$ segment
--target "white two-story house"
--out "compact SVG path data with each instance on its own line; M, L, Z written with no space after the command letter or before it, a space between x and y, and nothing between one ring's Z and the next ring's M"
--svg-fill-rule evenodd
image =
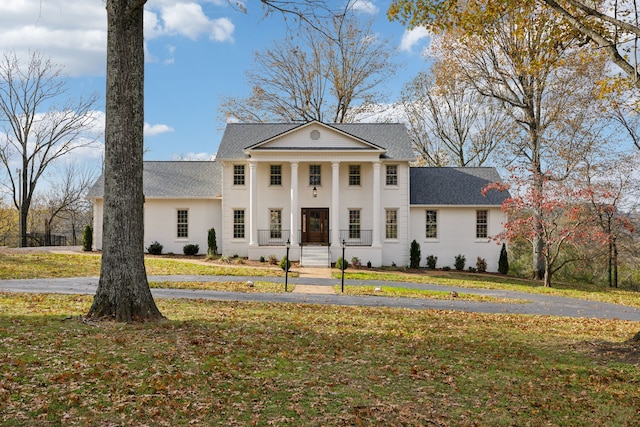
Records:
M230 256L236 255L256 260L274 255L280 259L289 245L290 259L304 264L319 263L328 266L342 255L343 245L347 261L356 256L363 264L404 266L408 265L410 242L415 239L421 246L423 258L428 255L438 256L440 266L453 265L454 256L462 253L473 266L477 256L487 259L488 270L496 270L500 247L492 238L500 232L505 219L500 204L509 195L493 191L484 196L480 193L485 185L501 179L493 168L414 168L409 165L415 158L406 128L401 124L324 124L316 121L303 124L228 124L214 162L144 162L145 220L145 245L158 240L167 252L181 253L185 244L199 244L202 253L206 251L208 229L215 228L219 253ZM99 250L102 244L102 179L98 179L88 196L94 203L94 246Z

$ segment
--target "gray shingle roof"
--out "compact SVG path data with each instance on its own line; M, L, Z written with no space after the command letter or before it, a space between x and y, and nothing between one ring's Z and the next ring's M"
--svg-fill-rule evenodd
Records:
M201 198L213 198L221 196L222 189L221 180L221 165L213 161L145 161L143 174L144 192L146 198L174 198L178 199ZM103 176L100 176L88 192L87 199L103 197L104 189Z
M484 197L481 192L487 184L503 181L495 168L483 167L452 168L448 167L416 167L410 169L410 205L480 205L484 206L501 205L504 200L510 196L507 191L502 192L495 190L490 190Z
M326 124L329 126L387 150L385 158L400 160L411 160L416 159L412 149L410 138L405 126L399 123L350 123L348 124ZM231 123L226 126L216 157L221 160L235 160L247 158L244 149L306 124L292 123Z

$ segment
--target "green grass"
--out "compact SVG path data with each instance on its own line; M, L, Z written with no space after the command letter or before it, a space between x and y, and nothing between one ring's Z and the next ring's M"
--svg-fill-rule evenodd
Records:
M100 254L60 254L50 253L14 254L0 253L0 279L60 278L65 277L79 277L98 276L100 272ZM239 265L225 265L196 263L191 260L150 257L145 257L146 272L150 275L222 275L245 276L284 276L284 272L279 268L257 267L251 267Z
M251 286L246 282L229 281L219 282L150 282L149 285L152 288L189 289L194 290L206 290L232 292L257 293L263 292L274 293L284 293L284 287L283 283L268 282L260 281L252 281Z
M637 323L626 321L464 313L380 308L174 300L156 300L160 309L171 320L157 324L84 323L75 316L88 312L91 296L0 294L0 424L4 426L95 425L345 426L559 425L564 426L602 425L631 426L640 424L640 373L637 348L622 343L637 331Z
M415 298L423 298L443 300L462 300L483 302L512 303L525 303L529 301L520 299L502 298L466 293L454 293L447 291L441 291L414 289L389 285L379 287L373 286L345 286L344 295L363 296L379 296L392 297ZM334 289L337 293L342 292L341 285L335 285Z
M449 272L424 270L419 273L413 273L389 271L351 270L345 273L345 279L362 280L379 280L393 282L402 282L471 288L504 290L575 298L613 303L640 307L640 292L624 289L619 289L583 283L554 283L551 288L545 287L541 281L526 280L512 277L489 274L475 274L451 271ZM339 279L341 276L341 272L333 272L333 277Z

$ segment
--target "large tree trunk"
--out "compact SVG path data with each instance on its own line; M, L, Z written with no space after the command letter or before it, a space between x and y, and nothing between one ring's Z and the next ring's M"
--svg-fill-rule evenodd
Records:
M144 81L143 14L144 0L107 0L108 31L104 187L103 248L100 278L98 288L88 315L92 318L111 318L121 322L157 320L163 318L155 304L148 285L144 263L143 167Z

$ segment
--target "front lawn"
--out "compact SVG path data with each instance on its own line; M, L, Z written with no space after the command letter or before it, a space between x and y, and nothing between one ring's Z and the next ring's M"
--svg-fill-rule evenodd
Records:
M640 374L637 346L624 342L638 330L638 323L622 321L378 308L157 299L158 307L170 320L157 324L85 323L79 316L86 313L91 302L90 296L0 294L0 424L7 426L163 425L286 426L376 426L383 425L426 426L601 425L631 426L640 425Z

